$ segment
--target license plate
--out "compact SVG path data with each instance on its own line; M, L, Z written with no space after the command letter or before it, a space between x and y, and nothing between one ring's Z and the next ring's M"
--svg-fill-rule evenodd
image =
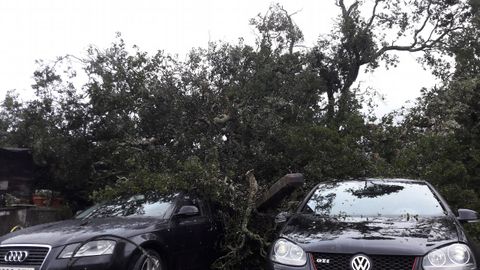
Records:
M0 270L36 270L33 268L17 267L16 267L0 267Z

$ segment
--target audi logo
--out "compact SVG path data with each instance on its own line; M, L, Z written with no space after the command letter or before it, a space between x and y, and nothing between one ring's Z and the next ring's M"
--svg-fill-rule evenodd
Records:
M351 262L351 266L353 270L368 270L371 268L371 264L369 258L363 255L358 255L354 257L353 258Z
M27 258L29 254L28 251L8 251L4 258L5 263L6 262L18 262L16 263L24 262Z

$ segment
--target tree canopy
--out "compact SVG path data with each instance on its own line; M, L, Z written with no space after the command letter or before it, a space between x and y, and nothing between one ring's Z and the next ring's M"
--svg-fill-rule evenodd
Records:
M337 0L339 14L332 33L320 37L314 48L300 47L304 35L294 21L295 16L277 4L249 22L257 29L257 44L214 42L206 48L192 49L187 58L181 60L162 51L150 56L135 46L129 47L119 34L110 47L105 49L90 47L85 56L63 56L50 63L39 62L32 88L37 97L24 103L11 91L0 106L0 145L32 148L36 162L41 168L38 172L39 185L63 192L74 208L79 208L94 200L154 189L161 191L186 190L207 196L216 203L218 212L228 229L225 237L231 245L223 245L224 255L215 265L221 269L259 269L274 230L271 219L252 209L252 200L287 172L300 172L306 176L308 188L319 182L331 179L392 176L427 179L438 187L454 207L462 206L480 210L480 58L479 1L392 0L350 1ZM373 71L382 64L394 67L398 60L395 52L424 52L423 60L442 80L442 84L432 89L424 89L415 107L377 119L363 110L369 104L354 84L361 70ZM292 199L303 195L301 189Z

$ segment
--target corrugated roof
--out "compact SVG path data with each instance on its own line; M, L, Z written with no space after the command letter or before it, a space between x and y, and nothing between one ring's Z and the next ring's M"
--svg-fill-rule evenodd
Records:
M3 150L3 151L14 152L29 152L32 151L28 148L16 148L4 147L0 147L0 151Z

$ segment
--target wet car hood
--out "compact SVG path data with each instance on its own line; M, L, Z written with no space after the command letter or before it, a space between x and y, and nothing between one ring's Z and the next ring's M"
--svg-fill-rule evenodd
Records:
M130 237L154 230L166 228L168 224L168 221L156 218L142 217L115 217L111 218L101 218L84 220L76 219L34 226L12 233L6 235L0 238L0 245L11 244L39 244L50 245L53 247L73 243L81 242L96 236L106 234L117 235L123 237Z
M335 253L346 253L350 254L363 253L382 255L403 255L420 256L424 255L434 248L447 243L459 241L459 229L452 217L412 218L355 218L335 219L303 214L297 214L291 218L282 231L281 237L286 238L298 244L308 252Z

